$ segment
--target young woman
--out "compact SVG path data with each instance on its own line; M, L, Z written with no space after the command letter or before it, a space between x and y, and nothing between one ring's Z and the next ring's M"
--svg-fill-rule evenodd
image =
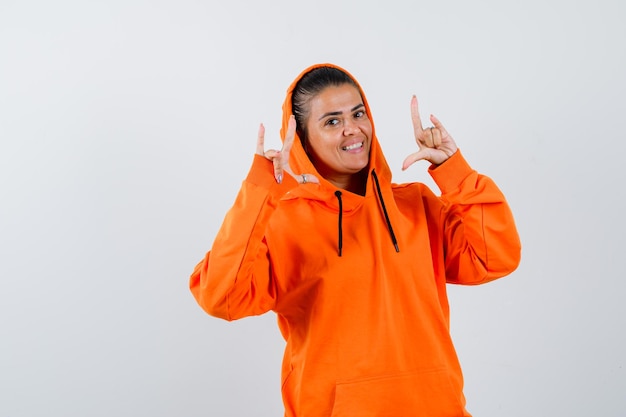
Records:
M286 346L282 370L282 391L286 417L356 416L360 417L469 416L465 408L462 373L449 333L449 311L445 283L481 284L511 273L519 264L521 247L512 215L504 197L492 180L472 170L440 121L431 115L433 127L423 128L415 96L410 105L418 151L405 159L403 169L420 159L431 162L429 171L442 192L439 198L422 183L394 184L375 132L368 104L358 82L344 70L328 63L307 68L290 87L283 107L282 150L264 150L264 126L260 127L253 165L208 254L196 267L190 279L190 290L206 313L228 320L275 311Z

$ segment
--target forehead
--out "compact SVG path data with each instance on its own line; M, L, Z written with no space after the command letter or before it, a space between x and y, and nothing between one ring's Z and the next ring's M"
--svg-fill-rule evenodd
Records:
M328 86L310 100L310 112L313 117L316 114L322 114L330 112L348 112L357 105L362 104L363 101L359 91L355 86L348 84L344 84L339 86Z

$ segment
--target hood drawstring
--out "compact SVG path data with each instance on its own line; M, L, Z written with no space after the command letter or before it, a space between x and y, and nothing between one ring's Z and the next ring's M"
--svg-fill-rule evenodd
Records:
M337 196L337 200L339 203L339 223L338 227L339 235L339 240L337 243L337 249L339 252L339 256L341 256L341 252L343 248L343 203L341 200L341 191L337 190L336 192L335 190L335 196Z
M396 237L391 224L385 204L377 175L373 169L372 174L381 206L392 242L396 251L399 252L399 248ZM343 237L343 233L342 222L343 212L342 195L341 191L338 190L334 193L338 201L339 210L338 217L338 256L342 257Z
M392 227L386 208L382 193L380 187L379 181L375 170L372 170L372 175L376 188L379 199L387 225L393 245L394 245L396 252L399 252L399 247Z
M341 257L342 255L343 238L342 223L342 213L343 215L342 198L341 199L342 194L341 191L337 190L336 192L335 190L335 196L337 197L338 201L339 208L338 223L338 256Z

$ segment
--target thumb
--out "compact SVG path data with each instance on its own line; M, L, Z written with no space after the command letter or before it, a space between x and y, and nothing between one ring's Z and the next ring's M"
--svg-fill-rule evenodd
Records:
M428 149L423 149L406 157L402 165L402 170L406 170L409 166L418 161L427 159L429 155L429 153Z

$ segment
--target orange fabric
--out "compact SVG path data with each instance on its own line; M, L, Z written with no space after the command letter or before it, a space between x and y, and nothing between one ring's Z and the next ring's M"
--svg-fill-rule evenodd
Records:
M428 170L443 193L439 198L422 183L395 184L374 132L369 170L377 173L383 197L400 251L394 249L371 175L365 197L343 191L343 252L340 258L337 249L339 208L334 186L320 177L322 183L300 185L288 175L281 185L275 182L270 161L255 155L252 167L210 250L191 275L190 289L201 307L210 314L228 320L274 311L286 343L282 373L282 390L286 417L352 417L469 416L465 408L462 374L449 332L449 314L445 283L481 284L508 274L518 267L521 245L509 206L493 181L471 169L459 151L441 165ZM296 137L290 161L293 172L317 173ZM290 112L293 81L283 108L283 135Z

